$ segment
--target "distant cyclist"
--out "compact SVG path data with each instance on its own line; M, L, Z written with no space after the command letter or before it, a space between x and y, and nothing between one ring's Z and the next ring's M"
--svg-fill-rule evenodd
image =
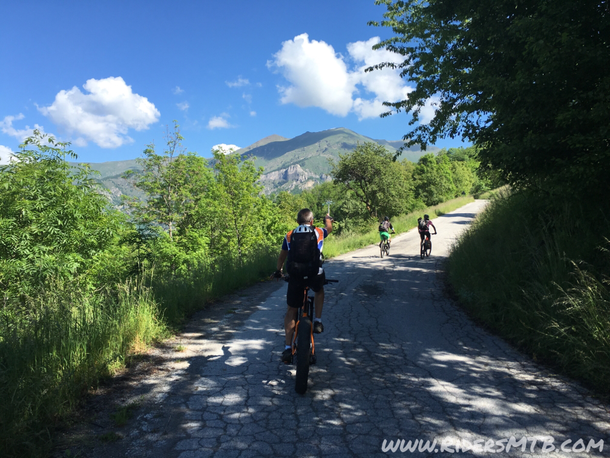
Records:
M429 215L425 214L423 219L418 217L418 229L422 244L426 237L426 236L430 237L430 232L429 227L432 226L435 230L434 234L438 234L436 228L429 218Z
M385 216L383 221L382 222L379 226L379 230L380 238L381 240L379 245L381 246L382 243L387 240L390 240L390 231L395 234L395 231L390 221L388 216Z

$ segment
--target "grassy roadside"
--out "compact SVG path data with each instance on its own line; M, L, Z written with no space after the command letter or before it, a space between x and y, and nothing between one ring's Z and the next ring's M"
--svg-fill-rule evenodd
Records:
M581 381L602 396L610 396L610 260L608 236L610 232L610 211L599 202L544 200L527 192L510 196L504 195L494 200L469 231L462 236L450 256L448 264L449 281L464 307L474 318L539 361L546 363L560 372Z
M377 228L377 224L373 224L368 232L361 234L344 233L339 236L330 235L326 240L324 244L324 255L327 259L364 247L370 245L379 243L379 233ZM444 203L392 219L392 223L395 229L397 234L403 233L417 226L417 218L427 214L439 216L457 209L475 200L472 196L465 196L448 201Z
M277 250L261 251L242 265L228 261L212 270L193 271L190 276L154 282L154 291L137 283L118 285L107 291L81 291L69 283L57 284L55 289L28 300L24 307L28 312L17 308L11 312L0 308L0 399L11 401L0 403L0 449L7 458L24 456L33 457L44 456L52 442L53 431L77 406L85 393L95 387L105 378L123 369L131 356L143 351L154 342L169 337L185 319L209 301L266 278L275 269L279 246ZM331 257L378 242L377 225L364 235L348 234L340 237L330 236L325 245L325 256ZM473 197L464 197L394 219L393 224L399 234L416 226L417 218L425 213L441 215L473 201Z

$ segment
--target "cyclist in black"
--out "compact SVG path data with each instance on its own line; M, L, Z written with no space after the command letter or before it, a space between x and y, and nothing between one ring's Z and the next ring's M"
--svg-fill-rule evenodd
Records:
M425 214L424 219L418 218L418 229L422 244L426 237L426 234L429 238L431 236L429 229L430 225L434 228L435 232L434 234L438 234L436 228L429 218L429 215Z

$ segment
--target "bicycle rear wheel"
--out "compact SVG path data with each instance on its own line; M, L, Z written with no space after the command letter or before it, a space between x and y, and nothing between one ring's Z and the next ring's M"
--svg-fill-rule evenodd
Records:
M426 257L429 257L431 253L431 246L432 248L431 241L429 240L427 240L425 244L425 253Z
M380 257L383 258L384 254L384 244L383 240L380 244Z
M299 323L298 330L296 356L297 360L296 367L296 372L295 391L300 394L304 394L307 389L308 377L310 362L311 348L310 344L312 323L308 317L302 317Z
M390 245L389 240L387 243L386 241L385 252L386 250L386 255L389 256L390 252Z

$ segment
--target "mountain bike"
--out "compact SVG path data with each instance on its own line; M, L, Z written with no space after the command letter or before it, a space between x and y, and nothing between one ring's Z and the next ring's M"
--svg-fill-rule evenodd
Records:
M381 241L379 245L380 249L380 257L383 258L384 254L385 253L388 257L390 253L390 249L391 243L390 245L390 240L389 238ZM396 233L392 230L392 234Z
M380 257L383 258L384 254L385 253L388 257L390 253L390 242L388 238L387 240L381 241L380 244Z
M315 346L313 330L313 322L315 310L314 297L309 295L309 286L304 287L304 297L302 306L298 310L296 323L292 341L292 347L293 363L296 363L295 391L300 394L304 394L307 389L308 378L310 365L316 364L317 360L315 353ZM338 280L326 279L324 284L334 283L338 282ZM283 278L288 282L289 278L287 276Z
M420 255L422 259L425 257L429 257L431 253L432 246L431 241L431 235L435 235L436 233L435 234L431 234L427 232L425 238L422 242L420 248Z

